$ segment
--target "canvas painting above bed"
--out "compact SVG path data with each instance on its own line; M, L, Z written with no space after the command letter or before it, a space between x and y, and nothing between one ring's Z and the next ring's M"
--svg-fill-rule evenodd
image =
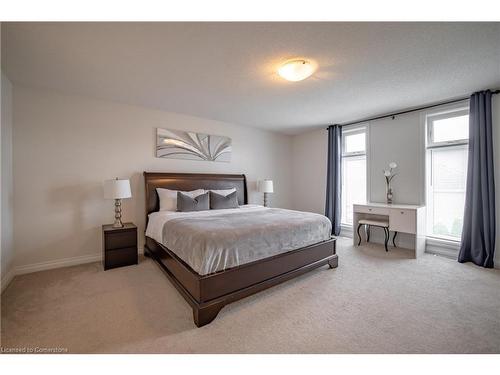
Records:
M231 158L231 138L223 136L214 135L176 130L157 128L156 147L156 156L160 158L168 158L192 160L199 160L223 162L230 162Z

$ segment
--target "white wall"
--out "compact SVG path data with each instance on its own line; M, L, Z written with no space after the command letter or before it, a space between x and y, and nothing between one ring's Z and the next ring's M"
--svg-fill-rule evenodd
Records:
M261 130L144 108L41 90L19 87L14 85L14 207L15 245L16 265L20 266L100 253L101 249L100 225L113 222L113 201L103 200L102 181L116 177L131 179L133 198L123 201L123 221L133 221L139 226L140 244L142 248L145 217L143 171L211 173L246 173L249 184L249 201L260 204L262 197L256 190L256 181L263 178L274 179L275 192L271 197L272 206L291 207L291 137ZM232 162L228 163L177 160L155 158L155 127L190 130L229 136L233 142Z
M388 168L388 164L393 160L398 164L397 175L392 181L393 193L393 202L403 204L423 204L425 200L423 167L424 157L422 151L424 135L421 131L421 115L418 111L409 114L398 116L394 119L383 119L370 122L369 131L368 159L369 167L369 201L374 202L386 202L385 180L383 176L383 170Z
M326 188L326 177L328 144L327 131L324 129L314 131L305 133L301 135L293 137L292 148L292 187L292 205L294 209L319 213L324 214L325 210Z
M12 159L12 84L2 72L1 79L1 195L1 242L1 270L2 290L7 284L12 274L14 260L13 235L13 182Z

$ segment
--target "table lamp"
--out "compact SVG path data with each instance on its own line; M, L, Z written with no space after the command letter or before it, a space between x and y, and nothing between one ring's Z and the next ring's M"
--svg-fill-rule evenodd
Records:
M119 179L117 178L113 180L106 180L104 183L104 199L115 199L115 220L113 226L115 228L121 228L124 226L121 220L121 199L127 198L131 198L131 192L130 183L128 179Z
M264 194L264 206L267 207L268 205L268 195L269 193L273 193L273 181L271 180L266 180L268 179L260 181L259 186L259 192L263 192Z

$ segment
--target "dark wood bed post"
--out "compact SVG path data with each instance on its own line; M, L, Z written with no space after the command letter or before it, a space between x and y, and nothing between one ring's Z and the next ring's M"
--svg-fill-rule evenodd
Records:
M167 277L192 308L194 322L199 328L213 321L224 306L235 301L271 287L322 266L327 265L331 268L336 268L338 264L338 257L336 253L336 239L334 238L302 248L259 260L222 271L202 276L198 274L173 252L150 237L146 237L144 252L145 256L151 257L164 272ZM173 173L152 173L144 172L145 181L146 211L146 225L148 218L148 214L159 210L159 203L156 188L161 187L173 190L217 189L236 188L240 206L248 203L246 175L191 174Z

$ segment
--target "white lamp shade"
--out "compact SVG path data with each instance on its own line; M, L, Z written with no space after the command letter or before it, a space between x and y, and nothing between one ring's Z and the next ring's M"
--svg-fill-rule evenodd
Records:
M128 179L116 179L112 180L106 180L104 183L104 199L116 199L131 198L131 192L130 183Z
M261 180L259 184L259 190L260 192L269 193L273 193L273 181L271 180Z

